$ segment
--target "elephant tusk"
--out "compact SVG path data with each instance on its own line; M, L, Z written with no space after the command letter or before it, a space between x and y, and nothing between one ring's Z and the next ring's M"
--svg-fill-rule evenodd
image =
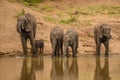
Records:
M22 24L22 29L24 29L24 26Z

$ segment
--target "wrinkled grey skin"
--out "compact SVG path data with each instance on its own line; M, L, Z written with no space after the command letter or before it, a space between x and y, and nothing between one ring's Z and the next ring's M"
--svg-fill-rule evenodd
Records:
M64 55L65 53L68 58L69 56L69 47L68 49L69 45L72 49L73 57L76 57L77 53L77 49L79 44L78 39L78 32L75 30L70 29L70 30L67 31L64 35L63 42L64 40Z
M58 27L55 27L51 30L50 35L50 39L52 47L52 56L50 57L59 56L60 56L60 49L61 51L61 55L63 55L63 36L64 34L63 29L57 26Z
M96 46L96 54L99 55L100 55L100 49L101 43L103 43L105 47L106 52L105 50L105 56L109 56L109 52L108 54L109 48L109 39L111 39L111 34L110 36L111 29L109 25L104 23L101 23L97 25L94 27L94 35Z
M38 51L39 48L41 54L42 52L43 54L44 44L44 40L40 39L41 40L35 40L36 51Z
M37 24L36 20L34 16L28 13L27 14L20 16L17 20L17 26L16 24L17 31L20 35L22 45L23 49L24 55L27 55L27 41L29 38L30 42L32 49L31 49L33 57L35 55L36 55L35 43L34 40L36 33Z

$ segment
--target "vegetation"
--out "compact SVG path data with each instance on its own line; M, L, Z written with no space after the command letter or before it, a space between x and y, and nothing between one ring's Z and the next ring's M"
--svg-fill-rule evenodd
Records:
M84 15L90 15L103 14L101 15L108 14L106 15L114 14L112 15L116 14L120 14L120 6L108 6L104 5L100 5L98 6L90 6L83 8L79 8L78 10L79 14Z
M49 5L45 4L43 5L38 9L41 11L47 11L48 12L53 10L53 7Z
M45 16L44 19L45 21L50 22L56 22L57 20L57 19L49 16Z
M22 1L35 4L43 1L44 0L20 0Z
M35 6L39 3L44 1L42 0L18 0L21 2L25 5L28 6Z
M18 18L20 16L25 14L25 13L24 9L20 9L22 10L16 14L15 17Z
M67 19L61 20L60 19L59 23L64 24L68 24L72 23L77 22L77 18L74 16L75 17L71 17Z

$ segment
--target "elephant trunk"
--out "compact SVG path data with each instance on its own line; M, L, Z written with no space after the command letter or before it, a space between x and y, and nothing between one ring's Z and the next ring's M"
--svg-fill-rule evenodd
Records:
M21 31L20 25L19 27L17 24L17 32L20 33Z
M17 32L20 33L23 28L24 30L24 25L20 24L22 23L17 23L17 27L16 25L17 29Z

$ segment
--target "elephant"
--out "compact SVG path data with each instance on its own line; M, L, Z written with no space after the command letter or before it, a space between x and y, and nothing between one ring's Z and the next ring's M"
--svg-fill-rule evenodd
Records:
M35 44L36 50L37 52L39 48L40 49L40 53L43 53L44 47L44 40L42 39L38 40L35 40Z
M100 57L96 57L96 67L95 71L94 80L111 80L109 72L109 58L105 58L104 66L102 68L101 66Z
M94 28L94 35L96 46L96 54L99 55L100 55L100 49L101 43L103 43L105 47L106 51L105 49L105 56L109 56L109 52L108 54L109 48L109 40L110 40L112 36L111 35L111 29L109 25L105 23L99 23L101 24L97 24Z
M52 47L52 56L50 57L60 56L59 51L60 53L60 48L61 50L61 55L63 55L63 37L64 33L62 28L58 26L56 26L51 30L50 35L50 39Z
M26 56L27 54L27 40L30 40L31 48L32 46L31 52L32 50L32 55L35 56L36 54L35 43L34 39L36 34L37 23L36 19L32 14L28 13L26 13L26 14L19 17L18 16L17 22L17 26L16 24L17 31L20 35L22 46L24 55Z
M64 35L63 39L64 45L64 53L68 58L69 56L69 50L68 46L71 46L73 55L73 57L76 57L77 53L77 49L79 44L78 39L79 39L78 32L77 31L73 29L71 29L67 30L67 31Z

